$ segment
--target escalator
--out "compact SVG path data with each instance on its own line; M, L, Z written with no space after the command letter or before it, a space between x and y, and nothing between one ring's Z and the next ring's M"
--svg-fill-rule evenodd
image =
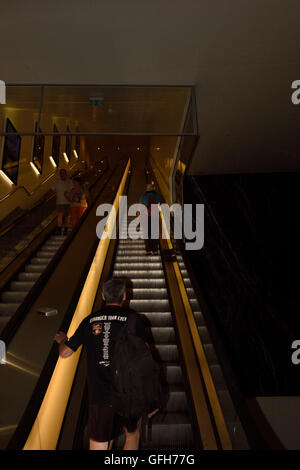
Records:
M6 342L10 336L9 332L14 322L14 317L18 318L23 303L35 286L51 263L55 261L62 245L67 246L67 239L72 240L69 236L71 232L71 227L65 230L63 235L56 235L56 212L52 210L55 208L55 196L51 196L50 205L48 199L43 204L39 203L39 217L44 216L44 219L39 219L37 221L31 213L25 216L25 220L13 226L9 233L5 235L7 239L8 235L12 239L21 236L23 226L27 219L31 220L31 229L32 231L34 222L39 224L41 228L37 231L36 238L30 242L35 246L31 254L26 256L21 253L19 257L24 258L20 268L14 273L13 269L9 280L5 282L4 286L0 291L0 335ZM102 171L100 175L90 174L85 179L85 183L89 188L91 196L95 196L101 184L105 183L105 177L106 171ZM26 247L25 241L18 242ZM35 208L33 212L37 212ZM9 272L10 266L7 269Z
M24 300L53 258L67 237L67 235L56 235L52 234L34 255L27 261L25 265L10 283L6 289L1 292L0 299L0 332L11 319Z
M166 399L164 408L150 420L151 424L142 435L141 449L187 450L232 448L227 428L231 427L232 415L228 414L226 389L221 379L220 370L200 307L195 294L184 260L179 253L173 255L161 239L159 252L150 256L146 253L143 239L129 239L111 240L106 256L91 312L95 313L101 308L102 300L100 286L110 276L126 278L129 306L143 316L146 326L148 341L154 356L161 365L161 377ZM82 352L64 414L62 424L57 428L58 435L55 448L62 450L88 449L87 428L86 356ZM177 263L179 267L187 298L197 330L197 334L202 340L205 355L205 359L197 357L198 353L189 328L187 317L187 306L181 298L180 289L173 267ZM207 373L204 362L208 363L213 380L218 393L211 394L211 386L206 381ZM137 201L137 187L131 183L128 191L130 203ZM114 442L114 449L121 449L124 441L124 434ZM121 223L119 234L123 234L127 227ZM57 354L57 347L52 355L52 362ZM13 440L9 448L17 448ZM236 416L233 424L236 428ZM223 412L219 403L222 401ZM139 180L135 174L135 182ZM49 449L41 445L41 449ZM238 442L235 448L240 448ZM230 432L232 438L235 433Z
M19 295L26 297L6 326L1 334L1 338L6 342L6 364L0 367L0 449L22 449L46 390L57 359L57 350L53 342L53 336L57 330L69 324L82 289L99 241L96 234L95 229L97 223L96 208L99 204L110 200L123 175L124 165L120 164L108 170L102 178L98 178L93 188L92 201L76 226L65 240L60 237L52 236L51 232L55 229L55 222L46 241L34 248L33 257L25 262L24 271L16 273L16 278L9 281L10 287L19 289L21 285L25 289L24 283L31 288L29 292ZM56 315L48 317L38 314L46 306L56 311ZM4 301L9 299L4 295Z
M216 395L210 396L206 389L202 394L196 389L191 393L191 382L187 375L186 367L189 357L182 354L182 345L179 332L183 326L175 315L176 301L170 291L179 290L177 286L173 285L166 271L166 263L170 255L161 241L159 252L150 256L146 254L144 240L130 238L130 227L127 240L122 238L128 228L121 224L119 231L120 238L112 249L113 253L108 261L108 268L101 282L111 276L127 279L127 290L128 306L138 312L144 318L148 340L153 355L160 364L163 388L166 399L163 409L151 419L151 432L142 434L140 449L149 449L188 450L206 448L221 448L249 449L248 442L231 400L222 371L219 363L184 260L179 250L173 254L178 264L199 337L200 337L213 386ZM79 407L78 422L73 429L73 438L67 438L63 429L58 449L88 449L87 428L86 430L87 417L86 388L83 394L82 380L85 376L84 358L81 363L81 371L74 386L74 390L81 387L82 404L73 402L70 408ZM209 402L206 410L202 408L203 421L202 428L199 432L194 406L195 399ZM122 449L125 436L123 435L115 441L113 449ZM94 314L101 307L100 290L95 301L93 310ZM200 387L208 379L201 373ZM213 436L206 437L210 431ZM70 423L72 419L65 418Z
M151 420L152 429L151 440L141 441L141 448L148 449L152 448L167 449L195 449L195 442L185 384L184 373L180 361L174 322L160 253L152 256L146 254L144 240L136 240L128 238L127 240L119 240L112 276L128 279L130 284L129 294L130 300L130 307L138 312L144 317L147 328L147 335L149 344L154 357L160 362L164 394L167 398L163 411L154 416Z

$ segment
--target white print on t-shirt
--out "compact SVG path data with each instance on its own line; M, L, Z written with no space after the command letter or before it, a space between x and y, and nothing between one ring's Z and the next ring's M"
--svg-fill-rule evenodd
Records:
M90 319L90 323L94 322L95 321L106 321L107 319L107 315L101 315L103 316L94 317Z
M103 335L104 333L103 342L103 359L109 362L109 351L110 333L111 324L110 322L106 322L105 324L104 322L104 326Z
M121 321L125 322L127 320L127 316L108 315L107 315L104 315L100 316L94 317L90 319L90 323L92 323L95 321L112 321L114 320Z

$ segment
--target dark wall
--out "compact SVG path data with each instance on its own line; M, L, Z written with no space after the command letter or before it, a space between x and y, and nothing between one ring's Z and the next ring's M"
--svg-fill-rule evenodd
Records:
M207 303L210 314L223 341L243 392L249 395L300 395L300 366L293 365L291 361L291 344L296 339L300 339L300 325L299 274L300 266L299 245L300 241L299 200L300 173L274 173L268 174L218 175L187 177L184 183L184 203L205 203L205 236L204 247L198 252L187 252Z

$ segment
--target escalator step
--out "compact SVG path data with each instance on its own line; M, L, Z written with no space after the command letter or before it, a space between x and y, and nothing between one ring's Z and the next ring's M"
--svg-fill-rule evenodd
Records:
M127 248L118 248L117 253L118 256L139 256L146 255L146 251L144 247L136 248L138 247L132 247L128 246Z
M163 270L152 270L154 271L148 270L140 270L130 269L130 270L124 266L123 269L114 269L113 274L114 277L126 278L131 279L135 279L146 278L150 276L152 277L150 278L162 278L163 274Z
M189 278L183 278L183 281L186 288L191 288L191 282Z
M47 254L51 255L56 253L57 252L57 248L52 246L48 247L44 245L43 245L41 249L38 253L42 252L42 253L46 255Z
M160 362L174 362L178 361L179 358L177 345L175 344L157 344L153 345L153 343L148 345L149 346L155 359Z
M40 258L45 258L50 260L55 255L56 251L54 250L50 251L46 250L45 251L41 250L37 252L37 257Z
M217 393L224 417L226 422L230 422L230 421L234 422L237 418L237 414L232 401L230 394L228 390L219 390Z
M144 246L145 248L145 241L141 239L137 239L135 240L128 238L126 239L119 239L119 246L121 247L125 247L130 246L137 247Z
M167 290L166 288L133 288L131 294L132 295L128 298L143 300L150 299L154 300L161 299L168 299L168 295Z
M167 299L151 300L153 299L144 300L132 299L134 300L130 300L130 307L136 311L139 312L145 311L154 312L160 312L169 311L170 307L169 304L169 300Z
M140 449L157 449L161 450L174 449L178 450L182 449L193 448L193 438L192 429L187 414L183 412L171 412L165 413L161 411L151 418L150 424L146 425L146 436L141 440ZM122 449L125 439L125 434L123 434L117 438L114 444L114 449Z
M214 348L212 344L204 344L203 347L207 360L209 366L212 365L218 364L218 362L216 354Z
M161 412L151 418L151 440L146 439L141 446L142 449L153 449L160 448L158 449L166 448L164 449L173 448L180 449L191 448L193 445L193 436L192 429L188 415L186 413L174 412L163 413Z
M35 281L40 278L40 273L35 273L23 272L18 275L18 279L21 281Z
M52 240L50 239L48 240L47 240L43 246L61 246L63 241L59 240L60 241L56 240Z
M25 266L25 272L30 273L39 273L41 274L47 266L47 264L41 265L33 265L29 264Z
M146 263L148 262L143 262L137 263L139 262L131 263L130 264L126 261L122 261L124 262L119 262L115 263L114 268L116 270L124 270L130 267L130 270L139 270L143 271L147 270L148 272L151 271L151 272L157 270L161 271L162 270L162 266L161 262L152 262Z
M138 312L144 317L145 321L145 324L148 325L152 327L164 327L173 326L173 321L172 317L171 312L167 311L168 312L148 312L144 311L146 312Z
M50 239L52 241L63 242L66 238L66 236L62 235L52 235Z
M51 260L52 257L44 258L46 257L39 258L41 257L34 257L30 259L30 264L35 265L43 265L48 264Z
M163 387L163 394L166 401L166 405L165 406L167 411L174 411L185 412L187 409L187 399L185 390L183 384L179 384L175 385L170 384Z
M4 316L13 315L16 311L20 305L20 303L0 303L0 316Z
M206 326L200 326L199 325L198 330L202 343L205 344L210 344L211 342L211 340Z
M135 263L144 263L148 265L150 263L156 263L160 262L160 257L157 255L146 255L146 254L130 256L126 255L123 255L123 253L120 257L118 253L115 259L117 260L115 260L117 264L122 263L130 264Z
M182 370L179 364L178 363L170 362L164 362L160 364L161 375L162 383L175 385L177 384L181 384L183 383L183 379Z
M197 311L192 312L194 313L195 320L197 325L198 325L198 327L206 325L205 324L204 319L202 313L203 312Z
M10 285L10 289L16 291L27 291L27 292L34 286L35 282L30 282L13 281Z
M174 328L170 327L165 327L161 326L163 327L147 327L146 329L147 337L149 337L149 342L153 342L156 344L169 343L174 344L176 340Z
M215 364L210 366L210 371L213 379L214 385L215 383L216 390L224 390L226 387L225 379L221 368L219 364Z
M135 289L136 288L161 288L166 286L165 281L163 278L155 279L144 278L146 279L139 278L141 279L132 279L131 283L131 287Z
M14 304L23 302L23 301L27 295L28 292L24 291L17 292L17 291L14 292L6 291L1 294L1 301L7 303L14 303Z

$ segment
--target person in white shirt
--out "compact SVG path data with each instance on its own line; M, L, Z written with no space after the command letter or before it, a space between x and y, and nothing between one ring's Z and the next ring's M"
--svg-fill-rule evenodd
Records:
M59 173L60 178L55 181L51 189L56 193L56 206L58 214L57 221L57 233L64 234L67 230L70 225L70 201L66 198L65 193L69 191L72 186L72 181L68 178L67 173L65 169L61 169Z

